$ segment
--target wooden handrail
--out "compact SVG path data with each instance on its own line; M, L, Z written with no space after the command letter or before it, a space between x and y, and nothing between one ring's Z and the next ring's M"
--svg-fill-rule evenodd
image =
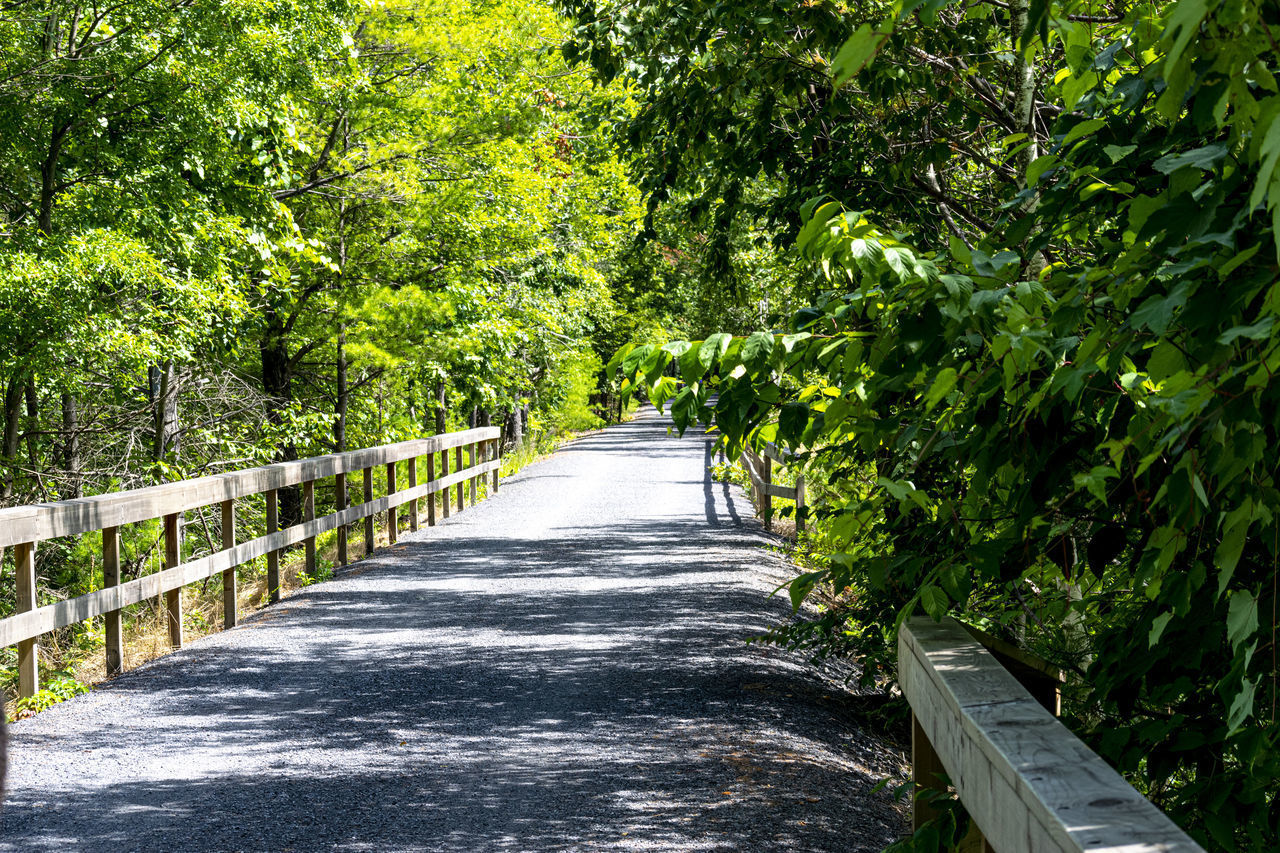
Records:
M18 646L20 695L31 696L38 690L37 639L43 634L105 613L107 670L113 674L121 671L123 658L120 609L165 594L172 645L182 645L181 587L219 573L232 578L230 592L224 590L224 626L235 625L234 567L264 555L268 557L268 594L272 603L279 600L279 555L284 548L301 543L307 545L306 570L315 574L315 536L365 519L365 551L373 553L375 515L386 511L390 542L396 542L397 507L411 503L410 526L416 529L418 500L444 491L447 517L450 487L458 486L458 511L463 510L463 484L470 481L473 505L476 479L491 472L496 491L501 460L498 428L486 427L350 452L329 455L81 499L0 510L0 546L13 545L19 596L17 612L0 620L0 646ZM35 607L34 551L39 540L81 534L103 531L104 589L42 607ZM122 524L164 519L165 569L121 584L119 574L119 529ZM180 525L182 512L213 504L221 505L223 542L220 550L186 563L180 562ZM234 500L265 493L267 512L265 535L236 543ZM277 490L298 485L305 487L305 516L302 522L278 531ZM314 509L315 482L325 477L334 477L336 511L316 519ZM364 475L364 502L347 507L346 476L355 471ZM387 466L388 495L374 500L371 474L376 466ZM397 489L395 464L409 462L409 486ZM416 460L423 455L428 459L428 481L418 484ZM345 537L339 538L339 565L348 559ZM447 459L453 450L460 464L449 474ZM441 456L443 476L434 476L435 455ZM464 446L472 464L465 469L460 465ZM435 524L433 497L427 523Z
M1127 853L1203 853L1203 849L1060 723L961 624L948 617L939 622L923 616L908 619L899 629L899 683L913 711L913 774L917 787L942 787L935 773L944 772L990 848L998 853L1080 853L1103 850L1123 850Z
M164 514L180 512L316 480L440 452L483 441L496 440L501 433L497 427L486 427L343 453L327 455L79 499L0 509L0 547L95 531L114 526L159 518Z

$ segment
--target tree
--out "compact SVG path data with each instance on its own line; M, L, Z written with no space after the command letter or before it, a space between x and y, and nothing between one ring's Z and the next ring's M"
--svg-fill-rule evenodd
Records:
M947 149L973 150L946 169L986 175L972 199L928 192L928 170L879 161L875 148L827 155L832 174L854 174L882 162L880 204L854 185L798 207L797 251L828 275L833 291L793 315L783 329L624 350L615 363L683 426L715 422L730 445L776 438L804 453L830 488L822 515L822 566L791 583L797 603L820 581L847 592L849 604L807 627L778 630L779 640L828 651L852 648L862 655L868 680L891 675L894 626L913 610L960 616L1021 640L1078 673L1068 706L1071 722L1107 758L1208 846L1261 850L1275 848L1277 789L1274 649L1277 545L1277 311L1275 206L1279 102L1265 65L1274 52L1272 13L1256 5L1221 7L1184 0L1097 15L1054 3L1012 8L926 4L859 24L833 59L831 82L892 131L886 101L899 113L950 118ZM983 16L990 20L980 55L1007 56L1005 96L980 81L1001 79L932 49ZM916 81L920 62L942 73L951 65L973 94L954 115L936 87L875 88L889 80ZM953 129L997 120L991 101L1015 107L1004 139L976 140ZM894 202L913 188L939 204L929 220ZM1036 82L1030 121L1025 120L1028 68ZM676 360L685 385L661 374Z

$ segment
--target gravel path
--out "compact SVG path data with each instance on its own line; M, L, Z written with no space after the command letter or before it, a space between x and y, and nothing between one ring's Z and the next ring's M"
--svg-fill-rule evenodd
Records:
M767 595L787 573L740 492L708 479L709 444L701 436L670 437L664 420L652 414L582 439L506 481L497 496L356 565L334 581L306 589L241 624L117 678L102 688L11 727L10 791L0 816L0 851L129 850L576 851L875 851L904 831L904 817L873 784L898 770L901 757L858 728L847 711L849 697L788 653L743 641L789 613L784 597Z

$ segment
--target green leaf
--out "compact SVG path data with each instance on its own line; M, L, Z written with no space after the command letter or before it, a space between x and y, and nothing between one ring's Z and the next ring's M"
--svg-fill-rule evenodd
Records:
M715 359L724 355L732 340L732 335L725 333L716 333L709 336L702 344L698 351L699 361L704 368L709 368Z
M827 571L816 571L802 574L791 581L788 586L790 600L794 611L798 611L805 599L818 581L826 575Z
M1027 168L1026 175L1026 182L1029 187L1035 185L1043 174L1059 162L1058 156L1053 154L1045 154L1032 161Z
M1185 167L1191 167L1204 171L1211 171L1227 155L1227 147L1223 144L1214 144L1183 153L1167 155L1158 159L1152 163L1152 167L1158 171L1167 175Z
M610 360L605 369L605 375L611 379L614 377L617 371L621 366L625 357L637 347L636 343L627 343L617 350Z
M741 359L743 364L754 373L759 373L767 364L774 347L774 337L771 333L763 332L754 332L743 342L741 353Z
M891 25L883 25L879 28L874 28L870 23L864 23L847 39L838 52L832 64L835 77L834 86L839 87L863 70L872 60L892 30Z
M1149 648L1154 648L1157 644L1166 627L1173 616L1173 612L1166 612L1156 617L1153 621L1148 638Z
M1228 737L1234 734L1241 729L1244 723L1253 713L1257 683L1246 678L1242 680L1241 691L1236 694L1231 703L1227 717Z
M940 620L947 612L951 604L950 599L942 589L932 584L927 584L920 589L920 602L926 613L936 620Z
M785 352L790 353L796 344L813 336L810 332L801 332L796 334L790 334L782 336L782 341Z
M956 386L958 375L954 368L948 367L940 370L932 385L925 396L926 411L932 410Z
M1251 340L1262 340L1269 337L1274 326L1275 319L1274 315L1268 315L1255 324L1244 326L1235 326L1220 335L1217 340L1219 344L1228 345L1242 337Z
M622 359L622 371L624 376L629 377L633 377L640 369L643 364L657 351L653 345L644 345L633 349Z
M1125 159L1136 150L1138 146L1134 145L1120 146L1108 144L1104 146L1103 151L1109 158L1112 164L1118 163Z
M1219 582L1218 595L1221 596L1230 582L1243 551L1247 534L1253 515L1253 500L1246 498L1244 502L1226 515L1222 527L1222 539L1214 554L1214 563L1219 573Z
M1065 148L1075 141L1098 130L1106 125L1106 121L1102 119L1092 118L1077 123L1065 136L1062 143L1062 148ZM1030 178L1027 183L1031 183Z
M1253 636L1259 626L1258 607L1256 598L1248 591L1238 590L1230 595L1227 622L1228 640L1234 650Z
M678 340L663 345L662 349L670 354L675 358L679 358L691 349L691 345L688 341Z
M706 367L701 360L701 348L691 346L680 358L680 366L681 376L686 384L692 384L702 379L705 373Z
M790 445L798 442L808 424L810 413L809 407L806 403L798 402L790 402L783 405L779 415L778 441Z

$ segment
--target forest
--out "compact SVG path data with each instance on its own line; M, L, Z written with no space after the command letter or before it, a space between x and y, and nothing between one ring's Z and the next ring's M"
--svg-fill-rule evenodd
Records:
M1208 850L1280 849L1280 595L1280 86L1280 6L1258 0L807 0L803 1L619 0L219 0L14 0L0 7L0 424L0 495L4 506L58 500L485 424L502 425L509 450L616 419L633 396L668 410L681 430L715 429L728 452L773 440L799 454L812 494L789 593L799 615L769 638L814 656L856 658L864 689L894 694L896 628L908 614L954 615L1064 668L1064 721ZM42 602L96 589L93 559L73 544L40 551ZM966 830L954 807L899 848L947 848ZM0 613L15 604L9 559L0 564ZM133 542L131 571L146 571L154 542ZM62 639L68 667L93 630ZM822 602L817 618L799 616L806 598Z

